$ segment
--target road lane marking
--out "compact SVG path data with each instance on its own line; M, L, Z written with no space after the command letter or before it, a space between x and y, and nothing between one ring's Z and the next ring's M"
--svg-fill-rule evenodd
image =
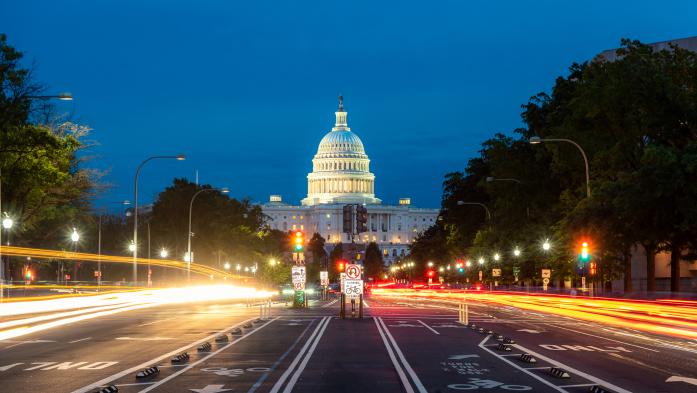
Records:
M566 391L560 388L543 378L522 367L499 355L486 347L485 343L488 341L491 336L487 336L480 342L478 346L482 349L493 355L503 361L507 363L517 369L522 371L548 386L552 387L554 389L559 392L566 393Z
M190 364L178 371L170 375L163 379L158 381L154 384L143 390L139 391L139 393L145 393L152 390L157 387L173 379L192 368L225 350L229 348L235 344L256 333L273 322L279 319L281 317L279 316L270 320L262 325L247 333L226 345Z
M631 393L631 392L601 379L564 364L545 356L521 346L517 344L512 344L512 346L526 353L528 353L553 365L564 369L572 373L576 374L593 382L597 384L602 385L606 387L619 393Z
M335 299L330 302L320 307L325 308L326 308L336 303L340 299Z
M423 325L423 326L427 328L435 334L438 335L440 335L440 333L422 321L421 320L417 320L417 322L418 322Z
M292 345L287 349L285 353L280 356L271 366L269 370L260 377L255 383L248 391L248 393L254 393L263 383L278 366L297 345L307 332L312 324L311 321L305 328Z
M136 326L140 327L152 325L156 323L158 323L171 320L175 318L166 318L168 319L157 320L145 323Z
M403 386L407 393L415 393L405 374L404 371L399 363L396 358L393 351L390 346L387 340L385 335L382 330L377 318L374 318L374 321L377 327L379 333L387 350L389 356L398 375Z
M384 329L385 333L393 346L396 353L404 366L406 370L409 374L417 389L421 393L427 393L427 391L414 371L410 365L407 361L401 350L382 319L383 318L378 318L379 322Z
M127 341L161 341L172 340L175 338L163 337L118 337L114 339L116 340Z
M363 304L366 308L370 308L370 307L365 300L363 300Z
M31 340L27 341L21 341L14 344L6 347L2 349L8 349L16 347L21 345L28 344L40 343L57 342L54 340Z
M615 342L639 348L650 351L656 352L660 352L660 351L653 349L633 344L618 340L588 333L580 331L559 326L555 325L551 325L560 329L566 330L585 335L603 339L606 340Z
M83 341L89 340L93 337L88 337L80 339L79 339L67 342L71 344Z
M303 360L297 368L284 390L283 393L290 393L301 375L315 350L324 333L324 332L331 321L331 318L327 318L325 323L321 330L316 337L312 345L307 352Z
M160 362L164 359L171 357L184 351L190 348L194 348L200 344L228 331L247 323L251 322L257 318L250 318L203 338L193 343L188 344L155 358L120 372L104 378L91 384L75 390L70 393L85 393L95 389L101 386L107 385L110 382L141 369Z
M317 326L291 363L288 368L281 376L274 385L269 393L277 393L285 381L304 355L325 323L332 318L324 316L320 321Z
M576 384L572 385L563 385L559 387L566 388L581 387L596 386L595 384Z

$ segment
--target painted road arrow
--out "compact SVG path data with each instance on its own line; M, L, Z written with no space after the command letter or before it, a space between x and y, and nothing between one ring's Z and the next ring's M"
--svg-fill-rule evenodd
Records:
M523 332L525 332L533 334L537 334L541 332L540 331L532 329L520 329L516 331Z
M188 389L191 391L198 393L216 393L230 391L233 389L223 389L224 385L220 384L216 385L208 385L205 387L201 389Z
M692 378L677 376L671 376L664 382L684 382L693 385L697 385L697 380L696 378Z
M449 357L449 360L457 360L470 358L479 357L479 355L473 354L464 354L462 355L453 355Z

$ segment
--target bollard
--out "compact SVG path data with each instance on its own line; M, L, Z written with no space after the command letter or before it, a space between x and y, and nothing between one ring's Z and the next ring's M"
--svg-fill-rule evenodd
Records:
M465 325L468 325L468 305L465 301L465 303L460 303L459 306L459 317L458 322Z

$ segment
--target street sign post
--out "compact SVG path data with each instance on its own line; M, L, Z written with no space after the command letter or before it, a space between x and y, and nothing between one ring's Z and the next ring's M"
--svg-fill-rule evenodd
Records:
M501 275L501 269L499 268L496 268L492 269L492 276L495 277L500 277Z
M326 271L320 271L320 280L321 286L325 287L329 285L328 272Z
M348 278L344 281L344 285L343 292L347 298L356 298L363 293L363 280L359 279L348 279Z
M297 265L291 267L291 277L293 286L296 292L295 294L293 307L307 307L307 301L304 295L305 286L306 280L306 267L301 265Z
M542 269L541 272L541 277L544 278L550 278L551 276L551 269Z

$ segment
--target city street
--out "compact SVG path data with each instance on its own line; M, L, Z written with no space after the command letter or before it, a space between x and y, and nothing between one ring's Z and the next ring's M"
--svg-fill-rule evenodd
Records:
M475 302L469 302L469 322L478 325L473 329L458 322L457 306L433 301L372 296L365 299L364 319L338 319L339 306L336 300L310 302L309 309L290 309L283 303L273 304L269 317L259 321L259 307L240 303L208 302L128 311L0 342L0 376L2 392L94 392L114 384L121 392L350 392L454 392L462 390L558 392L586 392L594 385L611 392L694 392L697 384L697 342L595 324L570 318ZM135 378L138 371L157 365L159 372L144 378ZM172 358L186 352L190 359L172 363ZM521 361L521 354L530 354L535 363ZM550 366L562 369L556 376L550 373ZM206 341L212 347L197 350Z

